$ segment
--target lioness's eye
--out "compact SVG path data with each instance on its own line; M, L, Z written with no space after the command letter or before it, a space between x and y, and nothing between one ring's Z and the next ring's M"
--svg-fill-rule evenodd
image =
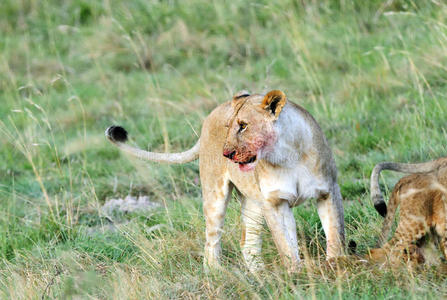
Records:
M239 129L239 132L243 131L247 126L247 123L241 121L240 123L239 121L239 127L240 125Z

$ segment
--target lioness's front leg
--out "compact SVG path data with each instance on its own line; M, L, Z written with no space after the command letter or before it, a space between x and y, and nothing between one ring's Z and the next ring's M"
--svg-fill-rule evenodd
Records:
M231 185L228 180L220 179L211 181L212 180L202 181L203 187L203 194L204 204L203 208L205 217L206 225L205 263L205 265L213 267L218 267L220 264L221 248L221 237L223 229L225 215L227 206L231 193Z
M264 202L264 213L266 220L274 239L275 244L277 248L285 266L291 271L298 271L300 267L299 249L297 240L296 225L292 210L289 205L288 201L281 199L270 199Z
M252 199L244 199L242 203L242 228L241 247L245 262L250 271L254 273L263 268L264 265L261 257L262 241L261 234L263 227L264 219L262 210L263 210L262 203Z
M327 245L327 258L331 258L343 255L344 253L344 218L342 200L338 187L335 187L333 192L322 195L317 201L317 209L326 237Z

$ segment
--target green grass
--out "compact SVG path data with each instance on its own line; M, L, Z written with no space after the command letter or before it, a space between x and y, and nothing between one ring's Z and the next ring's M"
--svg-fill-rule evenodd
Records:
M294 209L303 250L308 258L306 268L300 274L288 275L281 264L267 228L262 252L268 268L259 278L246 273L240 251L240 207L237 200L231 202L226 220L223 247L225 268L219 272L206 273L203 268L204 227L197 162L176 166L142 162L122 155L105 140L103 131L111 124L121 124L130 131L132 142L156 151L177 151L191 147L195 142L203 120L212 109L242 89L260 93L273 89L282 89L289 98L309 110L319 122L330 141L339 171L339 181L345 201L346 239L357 241L359 255L375 244L382 222L369 201L369 176L374 164L385 160L417 162L446 155L447 77L447 6L441 1L240 1L165 1L3 0L0 5L0 245L0 298L26 299L51 298L126 299L167 298L251 298L438 299L447 294L446 278L440 267L389 269L352 260L333 270L324 263L325 239L313 202ZM145 193L164 207L150 215L132 214L116 217L121 224L116 231L91 231L110 222L98 212L105 199ZM390 189L398 175L385 175Z

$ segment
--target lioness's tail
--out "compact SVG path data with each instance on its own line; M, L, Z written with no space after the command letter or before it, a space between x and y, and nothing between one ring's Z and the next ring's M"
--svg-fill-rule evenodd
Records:
M130 146L125 143L127 140L127 131L123 127L117 126L110 126L105 132L106 137L114 144L123 151L128 153L136 157L147 160L164 163L171 163L180 164L190 162L197 159L199 156L200 138L192 148L186 151L178 153L160 153L150 152Z
M371 198L374 204L375 208L382 217L386 217L384 216L387 215L387 208L379 186L379 175L382 170L391 170L400 172L413 174L414 173L422 173L429 172L435 169L438 165L438 160L426 162L424 163L410 164L389 162L385 162L377 164L374 168L371 175L370 184L370 188Z

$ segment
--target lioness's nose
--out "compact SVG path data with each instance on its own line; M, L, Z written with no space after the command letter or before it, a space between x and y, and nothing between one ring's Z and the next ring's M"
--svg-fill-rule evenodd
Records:
M232 159L236 153L236 151L226 150L224 150L223 155L224 156L230 159Z

